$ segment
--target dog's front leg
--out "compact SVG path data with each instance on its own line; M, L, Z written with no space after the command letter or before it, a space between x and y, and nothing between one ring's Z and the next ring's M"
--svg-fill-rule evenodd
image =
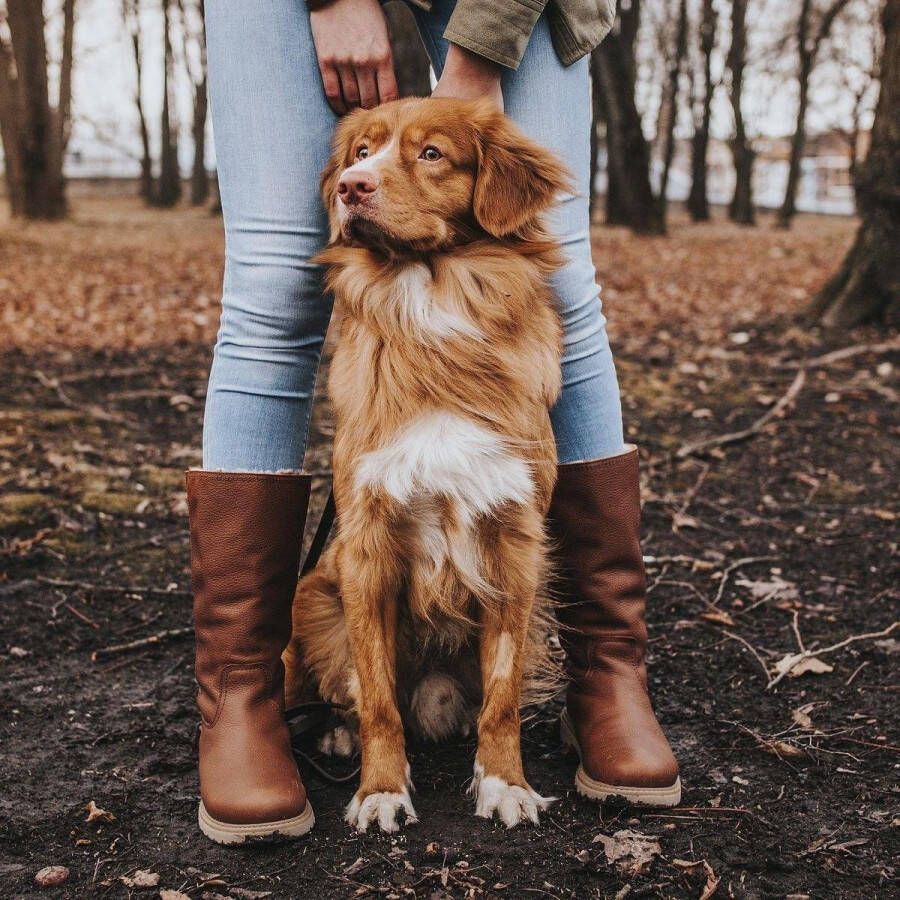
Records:
M355 699L359 718L362 766L360 787L346 810L346 820L362 832L375 822L385 833L399 830L398 813L402 810L408 823L418 820L410 798L410 772L405 752L404 731L396 699L396 633L400 576L398 556L392 552L390 537L383 525L370 521L364 538L356 542L351 535L343 535L340 559L341 587L355 670L351 692Z
M495 813L509 829L526 820L537 824L539 810L547 808L554 799L541 797L529 785L524 776L520 744L520 709L523 669L523 654L537 587L537 565L528 565L529 555L518 553L503 559L503 539L493 549L500 552L492 582L500 587L499 595L482 606L479 656L484 699L478 722L478 746L471 792L476 795L476 815L490 819Z

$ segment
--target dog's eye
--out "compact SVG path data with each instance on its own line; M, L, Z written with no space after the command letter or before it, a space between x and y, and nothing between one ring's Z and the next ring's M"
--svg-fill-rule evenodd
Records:
M435 161L443 158L441 153L435 146L427 146L422 151L419 158L429 161Z
M356 155L356 159L363 159L367 158L369 154L369 148L365 145L361 145L358 149Z

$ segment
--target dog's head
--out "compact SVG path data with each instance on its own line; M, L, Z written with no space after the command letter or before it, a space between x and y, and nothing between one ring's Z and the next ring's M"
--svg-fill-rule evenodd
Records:
M389 103L372 110L359 110L343 119L336 130L332 156L322 176L322 192L330 221L332 242L360 245L387 252L441 250L485 234L500 238L509 237L537 222L540 216L569 185L569 176L559 159L528 138L488 102L441 99L411 99Z

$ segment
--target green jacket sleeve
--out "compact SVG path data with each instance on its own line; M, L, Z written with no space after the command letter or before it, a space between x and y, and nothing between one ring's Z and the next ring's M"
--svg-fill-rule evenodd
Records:
M547 4L547 0L495 0L488 2L481 0L458 0L444 33L445 39L477 54L509 68L516 69L522 58L532 31L537 21Z

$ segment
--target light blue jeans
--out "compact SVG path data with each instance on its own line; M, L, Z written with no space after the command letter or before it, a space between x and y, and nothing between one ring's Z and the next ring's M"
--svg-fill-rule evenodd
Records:
M226 260L221 321L208 388L203 435L203 466L208 469L270 471L302 468L318 364L332 309L332 299L322 292L321 269L308 261L327 241L327 224L319 193L319 174L326 162L336 119L325 100L304 0L267 0L249 5L243 0L210 0L206 6L211 108L226 236ZM550 412L561 463L594 459L619 453L624 446L619 391L591 257L588 210L590 103L587 59L563 68L553 49L545 17L536 26L519 70L504 73L503 90L506 112L527 134L559 154L574 174L578 193L567 198L553 214L552 226L563 244L568 262L552 279L564 332L562 396ZM439 75L448 47L442 36L455 0L435 0L431 13L415 10L433 66Z

